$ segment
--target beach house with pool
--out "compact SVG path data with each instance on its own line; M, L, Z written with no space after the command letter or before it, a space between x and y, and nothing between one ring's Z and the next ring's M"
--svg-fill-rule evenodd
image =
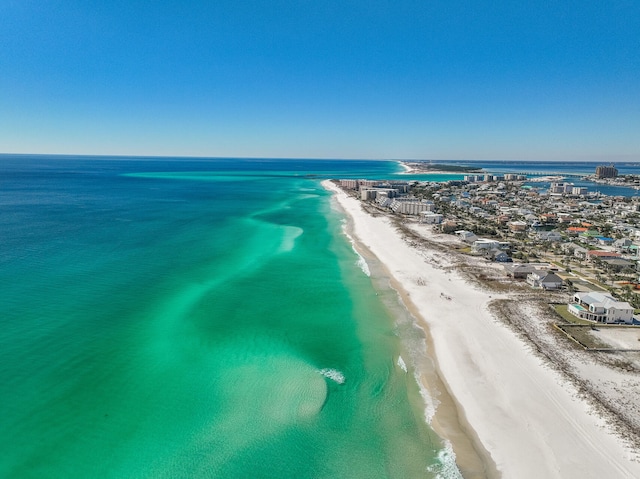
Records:
M604 323L632 323L634 310L632 306L627 302L617 301L614 297L607 293L595 292L579 292L574 294L573 302L568 305L568 312L579 318Z

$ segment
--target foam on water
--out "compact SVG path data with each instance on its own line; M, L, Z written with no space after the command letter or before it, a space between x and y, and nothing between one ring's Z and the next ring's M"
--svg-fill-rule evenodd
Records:
M344 384L345 380L345 376L339 371L335 369L328 368L324 368L319 370L320 374L330 379L339 384Z
M358 259L356 262L356 264L363 272L366 276L370 277L371 275L369 267L366 261L362 255L358 252L355 246L355 241L353 237L347 232L347 224L346 220L342 220L342 229L343 233L349 241L355 254L357 255Z
M416 381L419 387L420 394L424 402L425 406L425 419L428 424L431 424L437 408L439 401L432 396L425 386L424 386L417 372L414 375Z
M403 359L402 356L398 356L397 363L400 368L406 373L407 372L407 368L406 364Z
M438 464L429 467L428 472L434 473L436 479L464 479L456 463L456 456L450 442L446 440L445 447L440 450L437 455Z
M354 247L354 251L359 257L358 261L356 263L357 266L363 271L366 276L370 276L370 271L365 259L360 255Z

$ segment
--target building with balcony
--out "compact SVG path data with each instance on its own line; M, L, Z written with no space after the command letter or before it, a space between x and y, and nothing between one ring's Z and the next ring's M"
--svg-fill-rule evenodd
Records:
M604 323L623 323L632 324L634 309L628 302L617 301L614 297L607 293L595 292L580 292L574 294L573 302L568 305L568 312L581 319Z

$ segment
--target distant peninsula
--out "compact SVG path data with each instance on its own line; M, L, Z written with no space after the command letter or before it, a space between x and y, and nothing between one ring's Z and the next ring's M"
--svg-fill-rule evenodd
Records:
M467 166L437 163L418 161L407 162L407 161L401 162L407 173L479 173L484 170L480 167Z

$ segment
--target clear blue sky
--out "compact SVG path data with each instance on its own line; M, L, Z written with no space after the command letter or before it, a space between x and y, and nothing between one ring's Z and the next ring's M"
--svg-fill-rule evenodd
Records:
M0 0L0 152L209 156L482 159L555 159L640 160L640 0L543 1L319 0L104 1Z

